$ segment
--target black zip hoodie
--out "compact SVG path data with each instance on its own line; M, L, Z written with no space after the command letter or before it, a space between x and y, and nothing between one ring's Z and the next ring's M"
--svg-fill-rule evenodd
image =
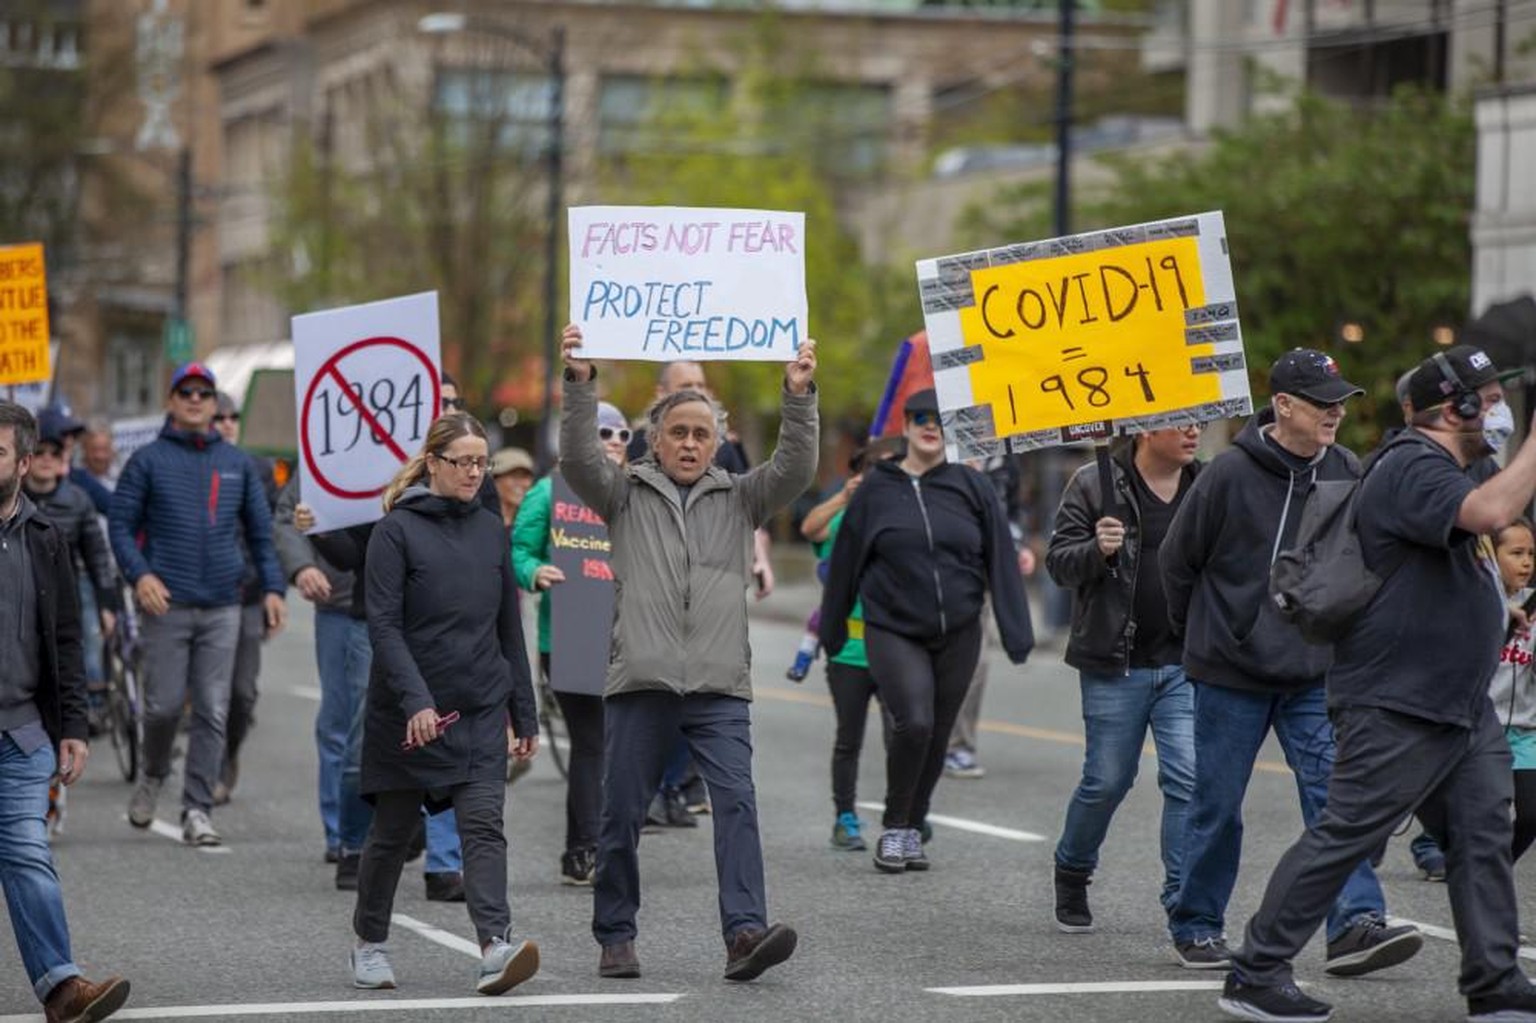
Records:
M1218 455L1196 479L1174 519L1159 551L1170 620L1176 633L1184 636L1184 666L1191 679L1238 689L1265 692L1292 692L1321 684L1332 659L1332 647L1305 642L1298 629L1281 618L1268 592L1271 565L1279 551L1293 545L1305 501L1316 481L1358 479L1361 465L1352 452L1336 444L1321 450L1304 468L1295 470L1263 434L1273 422L1273 411L1265 409L1245 426L1230 449Z
M921 642L940 640L977 620L989 587L1004 649L1013 663L1024 663L1034 643L1028 605L1003 510L987 477L963 464L942 463L916 478L892 461L874 463L845 512L831 555L821 614L821 640L831 656L840 651L847 637L847 619L856 599L862 597L865 622Z

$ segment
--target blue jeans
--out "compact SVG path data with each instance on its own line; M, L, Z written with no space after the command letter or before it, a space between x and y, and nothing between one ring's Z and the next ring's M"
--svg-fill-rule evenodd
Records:
M1150 726L1157 753L1159 787L1163 795L1160 848L1165 874L1160 899L1165 909L1171 912L1180 888L1183 832L1195 779L1194 700L1192 687L1180 665L1133 669L1124 677L1080 672L1080 684L1086 739L1083 775L1069 803L1055 858L1057 864L1073 871L1092 872L1098 866L1099 852L1112 818L1137 777L1145 736Z
M1196 681L1194 697L1195 715L1196 783L1183 838L1184 880L1170 919L1170 933L1177 944L1223 935L1225 910L1237 877L1243 832L1242 802L1261 745L1272 726L1295 778L1304 824L1310 828L1323 811L1335 755L1335 743L1322 685L1285 695L1237 690ZM1355 867L1333 904L1327 920L1327 939L1333 941L1360 916L1385 916L1384 896L1367 858Z
M315 719L315 738L317 750L319 807L327 849L337 849L346 843L353 851L361 848L366 835L369 814L365 803L361 811L352 808L354 818L344 844L341 830L342 776L349 730L363 708L372 660L366 622L342 611L320 608L315 613L315 652L321 692L320 706Z
M0 734L0 878L16 941L29 982L41 1003L58 984L81 973L72 960L71 946L59 878L52 863L45 822L49 799L49 782L57 766L54 750L46 743L27 755L9 735Z

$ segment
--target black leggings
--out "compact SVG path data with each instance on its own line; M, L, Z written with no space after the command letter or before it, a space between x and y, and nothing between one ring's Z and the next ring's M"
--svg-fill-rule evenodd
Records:
M872 674L891 723L887 743L887 799L883 822L884 828L919 828L926 819L933 791L942 772L949 736L967 693L981 651L982 629L978 618L939 639L922 643L866 623L865 632L866 650Z
M602 696L553 690L569 736L565 848L567 852L596 848L600 827L604 747L604 710ZM540 654L540 665L547 679L549 669L549 654Z
M1513 859L1518 860L1536 838L1536 770L1516 770L1513 775L1514 781L1514 799L1515 815L1512 848Z
M837 814L855 811L859 761L864 739L870 701L872 697L880 707L887 748L890 742L890 721L884 711L873 677L868 669L830 661L826 668L828 686L832 697L836 718L836 729L831 762L832 792Z

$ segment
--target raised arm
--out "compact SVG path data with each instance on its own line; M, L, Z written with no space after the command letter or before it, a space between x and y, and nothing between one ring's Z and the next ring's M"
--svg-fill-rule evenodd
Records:
M772 456L768 461L740 477L740 486L754 526L758 526L805 491L814 480L819 452L819 422L814 375L816 366L815 341L808 339L800 346L795 360L786 365L782 395L779 439Z
M627 484L623 470L607 458L596 432L596 369L593 363L573 355L582 342L581 329L573 324L567 325L561 337L565 363L565 383L560 425L560 470L574 492L608 522L622 500Z

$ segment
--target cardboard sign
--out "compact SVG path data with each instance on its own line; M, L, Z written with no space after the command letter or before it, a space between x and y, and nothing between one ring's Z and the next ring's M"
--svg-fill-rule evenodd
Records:
M610 561L611 548L607 527L600 517L577 497L559 473L552 475L550 519L550 561L565 574L565 581L551 588L551 634L550 685L553 690L589 695L602 695L608 668L615 593Z
M584 330L583 357L661 361L750 360L790 362L807 334L807 303L804 280L804 214L761 210L664 207L576 207L569 209L570 318Z
M0 247L0 385L48 382L52 376L44 251L41 242Z
M315 512L317 533L373 521L382 516L381 494L407 460L420 450L440 407L440 345L436 293L432 292L297 316L292 319L298 445L307 483L305 498Z
M920 261L917 268L949 458L977 458L1249 414L1252 406L1222 214L1212 213Z

